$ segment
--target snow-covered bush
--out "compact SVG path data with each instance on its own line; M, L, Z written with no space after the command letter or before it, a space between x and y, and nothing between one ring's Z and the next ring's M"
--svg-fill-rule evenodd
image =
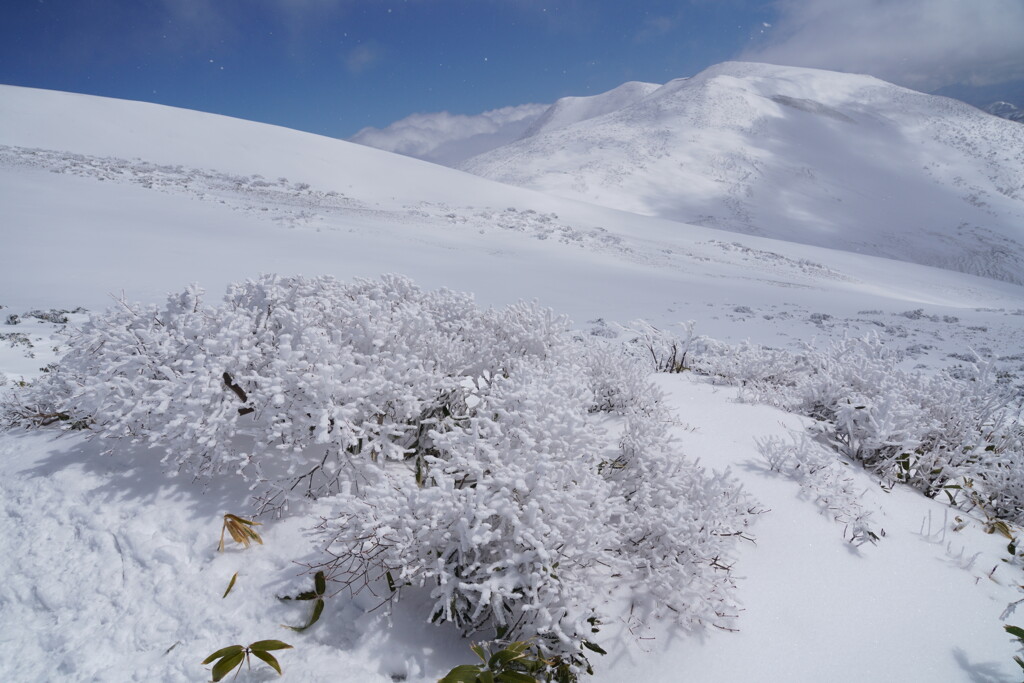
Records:
M943 495L952 503L967 507L979 507L990 516L1024 523L1024 431L1020 419L1020 409L1005 386L998 384L990 367L980 360L957 374L908 372L899 366L902 358L874 334L863 338L845 338L796 355L752 346L727 347L711 343L701 347L703 355L693 360L694 368L743 386L746 399L769 403L819 420L815 432L843 456L860 463L887 484L906 483L932 497Z
M744 342L736 346L695 334L693 321L687 322L680 332L656 328L645 321L637 320L630 323L625 329L630 344L639 358L646 361L653 371L673 373L691 371L717 381L737 384L759 393L762 387L792 386L795 382L797 374L805 370L806 363L803 356ZM765 400L773 392L763 392Z
M819 444L812 441L806 434L793 435L791 444L778 437L771 437L757 441L759 450L772 471L778 472L798 482L804 495L815 502L824 513L833 520L844 525L844 534L855 545L878 542L879 536L873 529L871 519L872 512L864 508L860 501L862 492L858 492L852 479L846 470L848 466L833 456Z
M680 334L660 330L644 320L633 320L624 331L631 337L631 342L636 348L638 353L649 362L656 372L673 373L683 372L690 369L688 363L693 361L689 357L692 350L697 351L707 340L694 336L695 321L688 321Z
M1024 452L1019 414L1005 388L997 384L989 366L979 361L968 375L956 377L943 373L928 375L899 369L900 358L889 351L877 337L836 341L820 351L807 354L811 368L789 392L789 408L825 421L827 435L837 450L887 481L906 483L933 497L944 493L951 502L980 507L989 515L1019 521L1024 520Z
M585 651L614 591L630 591L638 605L688 624L729 625L732 604L731 547L744 532L752 505L728 474L709 474L672 448L657 391L647 382L645 366L610 340L572 336L568 321L532 303L482 311L464 293L422 291L400 276L342 284L330 278L266 277L230 286L222 303L210 306L196 286L169 298L164 307L120 303L81 327L58 366L7 404L10 421L88 425L94 435L126 443L139 458L153 452L169 466L198 478L239 476L251 483L261 511L300 512L303 500L320 499L323 571L354 590L366 586L429 589L434 621L453 623L467 633L494 627L507 642L535 637L544 653L583 672Z
M435 453L426 457L423 487L409 477L385 477L358 493L348 489L332 503L339 516L325 524L333 576L351 584L390 575L393 583L432 587L432 620L452 622L467 633L493 626L514 639L541 635L555 654L574 653L591 632L587 619L602 616L596 610L605 600L607 563L622 564L605 550L614 540L614 520L626 512L625 496L600 472L606 448L600 431L587 426L588 392L578 390L576 369L549 360L521 364L517 371L479 384L475 405L444 430L430 430Z

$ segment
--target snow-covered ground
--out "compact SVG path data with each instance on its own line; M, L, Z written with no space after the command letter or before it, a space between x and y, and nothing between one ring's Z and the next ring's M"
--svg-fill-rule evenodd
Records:
M484 306L534 299L572 317L580 330L602 334L614 323L644 318L666 329L692 319L702 335L789 348L873 332L906 355L905 365L931 371L985 357L1013 384L1024 375L1024 289L1013 283L873 256L722 231L608 208L507 185L373 149L252 123L151 105L8 87L0 88L0 250L0 379L29 382L65 348L61 325L31 316L33 310L105 309L118 296L154 303L195 280L215 296L229 283L267 272L369 276L399 271L425 286L471 291ZM262 547L215 552L222 514L248 510L246 487L202 486L122 455L103 455L104 444L72 434L10 432L0 436L4 520L0 525L0 607L0 670L6 680L200 680L202 657L229 643L279 637L297 647L279 655L287 680L430 681L473 656L452 631L427 624L409 601L389 618L366 599L332 598L319 625L300 635L279 626L302 621L303 609L273 599L305 584L300 565L314 550L306 533L316 514L264 520ZM805 419L736 400L735 390L675 375L656 378L666 391L680 450L711 468L729 467L765 509L752 528L757 542L741 544L736 566L742 611L738 632L677 633L660 624L638 625L626 615L600 632L608 656L594 656L597 682L634 679L718 681L764 678L793 681L1015 681L1014 647L1000 626L1002 609L1019 597L1020 569L1004 563L1006 539L983 533L982 523L908 490L885 491L854 467L849 471L885 536L878 544L854 547L794 482L768 470L754 441L798 429ZM870 234L872 218L839 202L835 215ZM239 582L228 598L220 598L235 571ZM269 680L275 674L254 669L248 680Z
M200 659L226 644L279 637L297 648L280 656L287 680L430 681L472 656L451 630L430 625L401 607L393 617L366 612L375 601L332 598L320 624L302 635L285 632L280 623L301 624L307 613L272 597L304 589L298 562L314 555L303 531L310 519L293 517L262 526L263 546L216 552L222 513L247 510L245 487L206 489L148 466L103 455L99 444L76 437L5 435L2 441L4 521L1 532L5 581L0 593L5 615L0 655L6 680L201 680ZM878 545L856 548L843 539L842 527L819 513L793 482L767 471L754 440L799 428L801 419L771 408L736 403L735 392L672 375L658 381L669 392L680 449L713 468L729 467L767 510L754 525L755 541L741 546L737 564L742 611L739 632L676 633L660 625L639 626L626 616L603 630L600 642L610 654L595 658L596 681L665 680L731 681L763 677L791 681L1013 681L1013 647L1002 632L999 614L1019 596L1020 569L1004 565L1005 538L985 534L976 520L953 532L955 511L907 490L884 491L865 476L851 470L886 536ZM220 598L234 572L240 572L237 586L227 598Z

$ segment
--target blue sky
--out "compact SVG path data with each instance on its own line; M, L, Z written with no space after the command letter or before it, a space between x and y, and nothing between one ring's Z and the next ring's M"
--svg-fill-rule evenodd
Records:
M924 90L961 85L992 85L1024 78L1024 0L540 0L7 0L0 11L0 83L71 91L155 102L283 125L337 137L347 137L366 125L382 126L415 112L447 111L471 114L498 107L603 92L627 80L664 82L727 59L742 58L869 73Z

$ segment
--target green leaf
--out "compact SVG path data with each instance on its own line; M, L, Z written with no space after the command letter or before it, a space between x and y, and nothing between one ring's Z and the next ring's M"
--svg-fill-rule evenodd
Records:
M390 571L387 571L385 576L386 578L388 587L391 592L396 592L396 586L392 575Z
M494 683L494 674L489 671L481 671L478 677L479 683Z
M318 594L313 591L307 591L301 593L294 597L288 596L279 597L279 599L287 601L291 600L304 601L313 600L319 598Z
M309 624L310 625L314 624L319 619L324 608L325 604L323 599L318 599L315 604L314 608Z
M208 656L202 663L204 665L208 664L219 658L237 653L243 652L244 649L242 645L233 645L221 649Z
M525 652L530 646L529 641L516 641L508 645L503 649L493 654L488 663L489 668L493 670L501 669L509 662L523 657Z
M254 651L265 651L287 649L292 649L292 646L279 640L260 640L249 645L250 650Z
M275 657L266 651L258 650L253 650L252 655L262 660L272 667L280 676L282 673L281 667Z
M495 670L503 669L508 663L519 658L522 654L511 651L507 648L494 653L488 661L488 668Z
M474 665L461 665L454 668L444 677L437 682L440 683L477 683L478 677L481 671L481 667Z
M324 601L322 598L318 598L314 606L313 612L308 622L304 625L299 627L293 626L285 626L297 632L301 632L304 631L317 622L324 608Z
M541 659L524 658L516 660L516 665L521 668L530 673L539 672L547 667L547 662Z
M1023 660L1018 656L1014 656L1014 659L1023 670L1024 668L1024 660Z
M537 683L537 679L533 676L521 672L507 671L498 674L495 678L495 683Z
M318 571L315 575L314 579L315 583L315 592L319 595L323 595L326 590L326 585L325 576L323 571Z
M226 590L222 596L222 599L227 597L233 588L236 582L238 575L237 571L231 578Z
M487 654L485 649L481 646L479 644L473 643L470 647L475 654L479 657L482 662L487 663Z
M582 644L585 648L602 655L606 655L607 653L604 649L597 645L589 641L583 640Z
M240 666L245 656L244 652L241 651L237 653L224 658L214 665L212 672L212 679L215 683L220 680L236 667Z
M1021 627L1010 625L1004 625L1004 629L1010 634L1020 639L1024 640L1024 631Z

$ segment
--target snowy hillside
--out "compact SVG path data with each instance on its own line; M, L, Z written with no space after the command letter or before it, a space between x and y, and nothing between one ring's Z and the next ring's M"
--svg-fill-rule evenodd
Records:
M203 657L228 644L280 638L295 647L278 653L286 681L430 682L474 656L454 625L428 623L437 598L411 582L443 567L429 551L353 597L332 580L321 620L301 634L281 627L309 620L311 603L279 601L316 585L309 573L341 512L388 537L376 513L406 495L410 512L386 523L414 535L441 528L521 549L524 535L494 532L487 515L529 511L525 529L565 533L557 551L574 554L538 580L572 576L577 583L544 596L546 606L583 595L602 609L592 681L757 680L769 669L786 681L1016 681L1015 646L1001 626L1024 618L1000 615L1020 594L1022 561L980 510L955 509L866 468L821 430L818 442L800 436L828 424L823 408L870 406L870 428L906 449L906 482L932 470L908 459L927 444L917 427L974 436L935 450L961 455L957 477L1014 452L1013 414L992 413L980 432L969 421L1002 391L1024 393L1024 289L1018 284L855 252L837 235L836 249L693 225L518 187L376 149L260 124L148 104L0 86L0 393L8 397L0 416L20 426L0 434L0 607L0 679L16 681L203 680ZM381 487L369 503L356 497L377 472L365 458L355 487L327 459L402 435L418 440L439 425L429 458L448 449L500 483L501 506L476 507L465 479L420 489L400 451L386 473L415 483ZM847 106L843 88L791 82L778 102L704 75L704 91L735 90L734 127L718 141L736 151L752 108L817 135L847 123L811 106ZM691 86L684 80L647 94L642 83L626 89L627 106L584 120L603 108L568 100L540 139L606 127L632 109L652 116ZM224 513L249 516L270 482L289 507L259 518L263 544L216 551ZM664 343L687 344L689 371L645 378ZM861 235L876 235L870 203L849 201L831 216ZM740 509L743 527L710 531L709 511ZM517 570L480 579L496 595L531 572ZM616 454L656 453L637 480ZM393 579L411 584L391 614L380 605ZM614 554L592 525L621 530L635 523ZM335 475L315 502L301 494L317 472ZM842 115L891 133L890 125L847 107ZM237 680L279 680L261 661ZM988 210L1010 222L1014 205L989 200ZM892 86L854 78L848 89L879 88L890 98ZM515 508L525 494L547 495L541 508ZM335 412L314 413L301 402L316 395ZM989 490L1010 496L1015 478L1002 487L997 466ZM467 495L462 518L452 504L443 491ZM412 434L397 415L427 415ZM642 487L649 497L615 493L625 483ZM980 183L980 167L968 166L962 179ZM808 395L840 397L809 409ZM622 146L609 146L608 158L620 164ZM668 549L645 539L681 538ZM496 562L525 562L515 549ZM841 392L864 380L856 400Z
M659 323L701 318L707 334L740 340L753 333L740 314L707 316L707 305L750 308L756 316L776 308L793 309L804 330L780 329L775 339L811 337L818 326L810 317L827 300L831 315L856 317L859 310L906 311L926 305L958 311L984 307L1017 309L1020 287L845 252L740 235L617 211L489 181L472 175L358 145L246 121L147 104L20 88L1 88L0 93L0 191L5 209L5 252L11 262L29 264L46 252L46 268L0 269L0 288L9 307L102 307L116 291L152 302L196 279L212 290L259 272L306 272L374 276L385 270L404 272L422 284L472 291L489 304L536 297L581 321L602 317L622 320L641 315ZM75 290L76 301L68 301L67 285L52 273L90 273Z
M447 112L413 114L382 129L371 127L364 128L351 138L353 142L453 167L464 160L516 140L523 136L550 107L540 104L528 104L492 110L475 116L454 115Z
M561 98L548 108L530 127L521 137L525 138L554 131L613 112L636 103L659 88L660 85L640 82L627 82L607 92L592 96Z
M364 128L351 138L353 142L449 166L456 166L465 160L518 140L558 129L618 110L641 99L658 88L656 84L628 82L610 91L593 96L561 98L552 105L529 104L489 111L475 116L455 115L446 112L413 114L382 129L371 127Z
M953 100L928 96L867 77L816 70L743 63L727 63L712 67L691 79L673 81L645 97L604 116L523 139L466 161L461 168L491 179L644 214L728 230L888 257L1016 282L1024 281L1024 129Z

